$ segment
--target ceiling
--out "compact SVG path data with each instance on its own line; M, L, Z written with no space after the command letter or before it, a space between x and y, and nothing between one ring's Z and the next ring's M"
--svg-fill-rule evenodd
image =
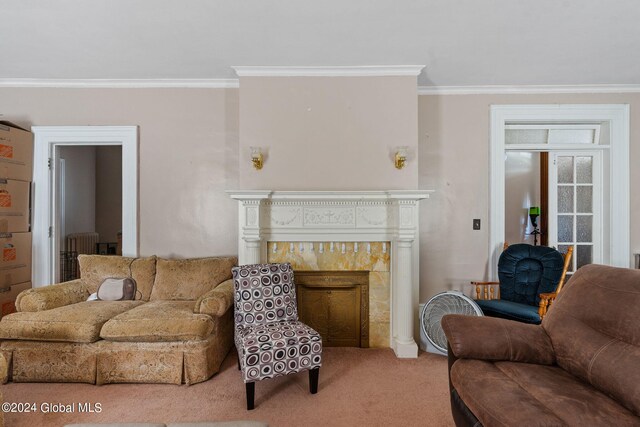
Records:
M56 0L1 0L0 5L0 79L228 79L236 77L231 65L290 66L332 66L425 64L426 68L419 77L420 86L537 85L640 85L640 3L636 0L379 0Z

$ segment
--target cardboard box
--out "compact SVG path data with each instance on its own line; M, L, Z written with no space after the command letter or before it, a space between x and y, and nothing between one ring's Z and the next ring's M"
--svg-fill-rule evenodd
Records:
M5 288L8 286L31 281L31 233L0 233L0 288Z
M0 179L0 233L11 232L30 232L30 223L29 219L30 182Z
M15 301L19 293L32 287L31 282L26 282L7 287L0 288L0 318L8 314L16 312Z
M21 128L10 122L0 121L0 178L11 179L25 181L31 181L33 172L33 133Z

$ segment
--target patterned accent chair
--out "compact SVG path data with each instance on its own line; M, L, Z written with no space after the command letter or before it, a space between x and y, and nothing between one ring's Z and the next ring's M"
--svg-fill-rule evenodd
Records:
M295 288L293 271L289 263L282 264L259 264L238 266L232 269L235 289L235 343L238 354L238 367L241 371L246 387L247 409L251 411L254 407L255 382L261 380L290 374L308 370L311 395L317 393L319 372L322 356L322 337L314 330L298 320Z

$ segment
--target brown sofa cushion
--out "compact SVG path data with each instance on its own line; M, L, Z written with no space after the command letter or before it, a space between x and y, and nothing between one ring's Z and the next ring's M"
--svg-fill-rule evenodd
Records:
M0 338L7 339L78 342L90 343L98 340L101 328L108 320L115 316L142 304L142 301L91 301L78 303L43 311L33 312L20 312L4 316L0 322Z
M78 258L81 278L85 284L89 293L94 293L105 278L112 277L128 277L131 275L135 279L143 301L148 301L150 297L154 283L156 272L156 256L144 258L133 258L117 256L91 255L79 255Z
M196 301L153 301L114 317L103 325L100 335L103 339L114 341L134 341L138 342L179 341L204 340L213 332L214 325L210 316L203 314L194 314L193 309Z
M617 402L589 385L580 381L559 367L513 362L492 362L477 360L459 359L453 365L451 371L451 381L461 398L482 424L486 426L499 425L565 425L588 426L602 425L633 426L638 425L638 419L632 413Z
M640 270L625 269L596 265L588 265L578 270L568 282L544 319L542 324L552 341L555 351L558 365L569 372L618 400L640 417L640 329L639 325L640 313Z
M196 300L201 296L214 288L222 282L231 278L231 268L237 264L237 257L212 257L208 258L186 259L158 259L156 266L156 276L150 300Z

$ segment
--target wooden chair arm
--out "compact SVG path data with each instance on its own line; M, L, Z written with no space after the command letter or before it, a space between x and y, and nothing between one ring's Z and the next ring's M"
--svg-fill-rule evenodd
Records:
M552 292L550 293L543 293L539 295L540 299L539 307L538 311L541 321L547 313L550 305L554 301L558 294L557 292Z

